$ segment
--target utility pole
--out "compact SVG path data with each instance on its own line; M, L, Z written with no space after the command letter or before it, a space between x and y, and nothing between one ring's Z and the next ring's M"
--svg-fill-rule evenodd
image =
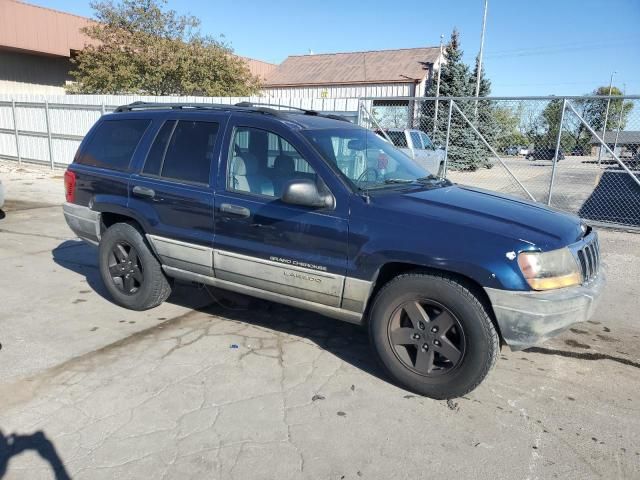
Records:
M480 85L482 70L483 54L485 33L486 27L486 22L488 6L488 0L484 0L484 9L482 25L480 47L478 59L478 65L476 83L475 96L476 98L474 110L474 117L477 117L478 100L477 99L479 96Z
M606 141L606 128L607 124L610 105L612 90L612 83L614 75L618 72L614 71L610 75L609 94L605 115L602 133L602 140L604 144ZM598 166L600 166L603 147L601 143L598 154Z
M440 50L439 65L437 75L436 91L435 110L433 122L433 135L434 137L437 129L438 110L440 87L441 75L441 71L443 64L443 39L445 35L441 34L440 39Z

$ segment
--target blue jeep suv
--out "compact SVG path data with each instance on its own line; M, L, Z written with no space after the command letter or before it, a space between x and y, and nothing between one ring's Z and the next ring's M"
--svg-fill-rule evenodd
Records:
M429 173L376 134L340 118L311 111L277 110L253 104L226 105L133 103L102 117L86 136L65 175L66 202L63 209L67 223L79 237L99 247L99 268L106 287L117 304L136 311L153 308L169 297L174 280L191 281L294 306L368 327L373 350L393 381L410 390L438 399L463 395L479 385L493 366L502 343L516 350L532 346L591 316L603 284L597 233L574 216L500 194L457 185Z

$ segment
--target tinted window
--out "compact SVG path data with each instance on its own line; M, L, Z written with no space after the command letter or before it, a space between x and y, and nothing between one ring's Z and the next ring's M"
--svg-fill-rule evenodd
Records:
M219 124L214 122L179 120L166 122L160 130L148 155L143 172L164 177L189 182L205 184L209 183L210 170L213 159L214 150Z
M164 123L157 135L151 148L147 156L144 167L143 172L147 174L155 175L159 175L168 142L175 124L175 120L171 120Z
M76 163L117 170L127 170L134 152L150 121L146 119L129 119L127 120L116 120L104 121L99 124L78 159Z

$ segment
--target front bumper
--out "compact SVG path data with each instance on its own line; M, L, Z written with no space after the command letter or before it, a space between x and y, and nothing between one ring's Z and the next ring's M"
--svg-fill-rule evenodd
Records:
M586 321L593 315L600 295L606 282L602 268L596 278L586 285L542 292L526 291L513 291L485 288L492 304L502 337L512 350L520 350L533 346L561 333L575 323Z

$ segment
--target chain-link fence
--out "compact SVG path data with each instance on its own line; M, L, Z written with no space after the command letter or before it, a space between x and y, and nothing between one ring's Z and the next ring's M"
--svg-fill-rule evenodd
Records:
M575 213L592 222L640 228L640 96L589 97L476 98L472 97L448 98L360 98L358 121L362 125L388 135L388 139L415 158L436 152L441 154L443 164L440 173L455 182L510 194L543 203L559 209Z

